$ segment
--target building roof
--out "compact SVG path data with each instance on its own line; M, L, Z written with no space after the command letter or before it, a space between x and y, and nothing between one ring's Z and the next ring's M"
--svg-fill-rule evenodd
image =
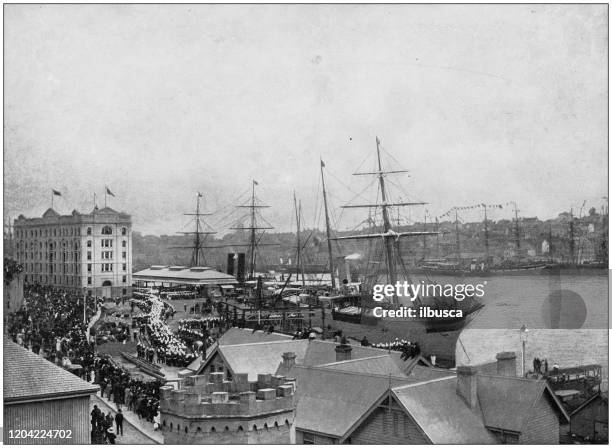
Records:
M246 329L231 329L221 337L216 351L224 360L233 373L249 373L249 380L255 380L258 373L277 373L282 360L283 353L292 352L296 354L295 363L300 365L311 366L331 365L334 369L376 374L380 373L407 376L413 371L417 372L413 379L422 379L426 369L411 362L411 360L403 361L399 352L391 352L381 349L351 345L351 361L336 362L336 348L338 344L330 341L299 339L276 333L268 333ZM199 370L202 371L212 356L208 355L206 363L202 364ZM440 374L433 373L435 378Z
M59 223L72 225L77 224L106 223L119 223L128 224L132 221L130 215L122 212L119 212L109 207L105 207L101 209L95 208L89 213L79 213L75 208L71 213L66 215L62 215L52 208L47 209L40 217L28 218L21 213L13 223L17 226L34 226L43 225L51 223L55 224Z
M590 397L581 404L575 409L571 412L570 416L574 416L580 412L590 404L594 402L599 400L603 402L607 405L608 403L608 397L606 393L598 392Z
M257 380L258 373L264 373L275 374L277 371L282 361L282 354L286 352L292 352L296 354L296 363L302 363L308 344L308 340L286 340L284 341L273 341L232 345L222 345L218 347L216 351L223 359L228 367L234 374L247 373L250 381ZM199 369L204 369L205 363Z
M219 341L219 345L231 345L249 343L284 340L282 341L292 340L292 336L278 333L270 333L260 330L255 331L247 328L243 329L235 327L232 327L222 335Z
M485 425L491 428L498 428L510 431L521 432L531 416L531 411L544 393L548 396L554 409L569 423L569 416L545 380L539 380L504 376L477 374L477 394Z
M477 413L473 412L457 394L456 389L456 376L447 376L446 377L394 388L392 391L398 401L412 417L432 443L437 444L493 444L497 443L496 439L492 436Z
M387 354L380 355L367 358L361 358L324 364L320 366L329 369L351 372L370 374L389 375L401 377L406 376L394 360Z
M164 266L152 266L148 268L132 274L133 279L137 281L161 281L194 285L199 284L235 284L237 281L234 276L217 271L207 267Z
M295 422L296 428L324 434L334 437L342 438L372 407L390 387L406 384L411 381L404 377L396 377L388 375L377 375L343 371L319 367L295 366L292 370L292 376L296 378L297 385L296 389L297 401Z
M37 401L56 399L71 396L87 395L95 393L100 387L86 382L69 372L53 364L39 356L10 341L5 340L3 345L4 351L4 377L3 390L5 403L9 403L32 400Z

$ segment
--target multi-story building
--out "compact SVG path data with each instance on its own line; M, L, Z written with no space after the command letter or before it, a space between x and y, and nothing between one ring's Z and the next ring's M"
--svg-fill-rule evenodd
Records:
M25 218L22 214L14 221L14 251L17 261L23 265L24 280L26 284L50 285L67 289L81 290L89 295L109 297L123 296L130 293L132 282L132 232L130 215L118 212L108 207L100 209L96 207L90 214L81 214L75 210L69 215L61 215L51 208L46 211L41 218Z

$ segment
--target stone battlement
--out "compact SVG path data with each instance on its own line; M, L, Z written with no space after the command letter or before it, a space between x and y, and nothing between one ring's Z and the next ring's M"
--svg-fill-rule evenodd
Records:
M160 389L161 397L161 412L191 418L217 418L239 416L245 417L269 414L294 409L294 397L295 381L284 377L268 374L259 374L257 381L248 381L248 374L236 374L231 381L227 381L223 372L215 372L207 374L187 377L181 382L179 389L175 389L170 386L165 386Z

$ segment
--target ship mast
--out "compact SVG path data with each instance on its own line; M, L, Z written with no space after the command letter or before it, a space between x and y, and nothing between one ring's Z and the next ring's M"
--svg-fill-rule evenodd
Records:
M321 159L321 168L320 166L321 173L322 187L324 204L326 225L327 244L328 248L329 265L331 277L331 281L332 289L336 290L336 286L334 274L334 267L332 249L332 243L328 207L326 190L325 186L324 171L323 169L325 166L324 162Z
M200 198L204 196L199 191L196 196L196 208L195 213L183 213L187 216L194 216L195 220L196 228L194 232L191 231L187 232L177 232L184 235L194 235L194 241L193 246L185 246L173 247L175 248L192 249L191 266L200 266L200 263L206 264L206 260L203 251L204 247L203 245L206 235L213 234L217 232L203 230L205 226L200 222L200 217L212 215L209 213L204 213L200 212Z
M255 187L256 183L253 179L252 187L251 210L251 216L250 239L249 255L250 261L249 265L250 279L254 278L255 270L255 261L256 257L255 252L256 241L255 224Z
M552 262L553 260L553 252L552 233L552 223L549 223L549 261Z
M229 230L234 230L249 231L249 244L238 243L220 244L212 246L207 246L204 248L214 249L244 247L248 247L249 254L248 279L254 279L256 267L256 251L258 247L265 246L279 246L275 243L264 244L260 242L262 235L257 236L257 230L263 230L274 229L270 226L258 226L256 210L260 208L268 208L268 205L258 204L255 194L255 188L258 184L257 180L252 180L252 194L248 205L237 205L236 208L246 208L250 209L249 215L250 226L245 227L243 226L230 227ZM238 222L244 221L242 219ZM241 218L245 217L244 214Z
M408 171L404 170L391 170L383 171L380 154L380 140L376 136L377 154L377 162L378 170L373 172L366 172L354 173L354 175L374 175L378 177L381 194L382 203L378 204L350 205L343 206L343 208L368 208L379 207L382 209L383 223L383 231L380 233L375 233L337 237L336 240L357 239L383 239L386 254L385 258L387 273L387 280L388 284L396 284L397 280L396 261L395 257L399 255L399 238L409 236L435 235L439 232L415 231L417 232L396 232L392 229L388 209L393 206L402 206L425 205L425 202L405 202L391 203L387 202L387 193L385 185L385 175L399 173L404 173ZM394 295L393 300L394 305L399 305L398 297Z
M574 229L574 227L573 208L571 208L570 211L569 235L570 259L570 263L574 263L575 253Z
M381 193L382 202L383 232L386 233L391 229L391 225L388 212L387 198L386 194L384 176L381 163L380 152L380 141L378 137L376 137L378 172L378 176ZM395 285L397 279L395 266L394 253L394 241L390 238L384 238L386 252L388 275L388 283L394 285Z
M302 268L301 253L301 240L300 236L301 218L301 200L299 206L298 205L294 190L294 205L296 217L297 235L297 261L296 270L298 278L301 272L302 278L302 286L305 286L305 282L304 273Z
M517 203L513 202L515 218L515 240L517 251L517 256L519 255L520 249L520 234L519 223L518 214Z
M457 209L455 206L455 220L456 240L456 257L458 261L461 258L460 251L459 226L458 215Z
M484 226L485 246L485 254L486 258L485 259L487 264L489 261L489 240L487 212L487 207L488 206L484 205Z
M423 235L423 259L424 261L427 257L427 239L426 235ZM426 231L427 229L427 211L426 209L424 216L424 226L423 230Z
M250 205L238 205L237 208L250 208L250 227L232 227L231 230L249 230L250 236L250 240L248 245L249 255L249 279L253 279L255 277L256 265L256 253L257 247L262 245L257 241L257 230L263 230L274 229L270 226L259 226L257 223L256 209L270 207L266 205L261 205L256 203L255 188L258 184L257 180L252 180L252 193ZM237 244L232 246L238 246Z

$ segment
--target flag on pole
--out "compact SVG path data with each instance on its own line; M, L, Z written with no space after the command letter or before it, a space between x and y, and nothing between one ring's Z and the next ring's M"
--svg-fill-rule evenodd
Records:
M258 185L258 182L255 180L253 180L253 184L256 185Z
M200 192L198 192L198 197L203 197L203 194Z
M63 196L60 194L62 193L54 189L52 189L52 194L58 196Z
M377 135L376 137L376 141L377 145L381 145L379 144L381 143L379 138L378 137Z
M321 159L320 163L321 161L321 167L325 167L325 164L323 160Z
M106 193L111 196L115 197L115 196L107 186L106 188Z

